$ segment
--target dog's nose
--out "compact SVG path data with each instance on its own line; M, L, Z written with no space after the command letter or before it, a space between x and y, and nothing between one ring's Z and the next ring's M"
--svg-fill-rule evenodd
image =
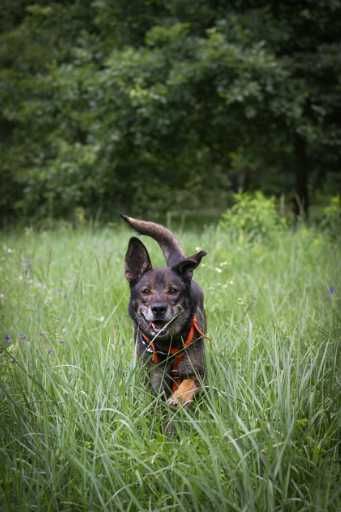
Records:
M161 317L166 313L167 309L167 305L159 303L152 305L151 309L154 315Z

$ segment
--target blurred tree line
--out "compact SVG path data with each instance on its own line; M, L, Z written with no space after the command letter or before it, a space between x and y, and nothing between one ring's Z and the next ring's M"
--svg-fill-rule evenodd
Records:
M109 218L118 210L152 215L174 209L223 208L230 191L262 189L265 193L284 194L291 199L295 211L307 211L316 191L333 192L340 189L341 140L339 126L341 115L341 0L268 1L256 0L198 0L194 2L179 0L69 0L54 2L47 0L2 0L0 48L0 151L0 215L3 222L25 218L67 217L78 207L93 215Z

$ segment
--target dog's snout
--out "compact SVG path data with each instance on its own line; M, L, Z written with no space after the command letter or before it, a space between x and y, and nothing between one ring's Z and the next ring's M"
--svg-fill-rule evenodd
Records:
M155 303L151 308L152 311L155 316L160 317L164 316L167 310L167 305L162 303Z

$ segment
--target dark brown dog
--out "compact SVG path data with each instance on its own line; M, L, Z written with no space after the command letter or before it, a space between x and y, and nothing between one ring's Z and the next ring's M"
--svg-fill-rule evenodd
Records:
M155 393L162 393L170 406L189 405L200 389L200 384L204 376L204 340L206 325L202 290L192 279L193 270L199 265L202 258L206 254L203 250L190 257L186 257L174 236L169 230L161 225L121 215L123 219L140 234L148 235L157 241L164 254L167 264L166 268L153 269L147 249L140 240L134 237L130 239L125 259L125 275L129 283L131 292L129 307L129 313L134 322L137 357L147 364L152 388Z

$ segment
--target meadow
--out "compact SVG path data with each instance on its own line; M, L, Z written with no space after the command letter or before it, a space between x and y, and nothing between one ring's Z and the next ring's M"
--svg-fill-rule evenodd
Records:
M285 229L265 240L234 239L214 227L177 233L189 255L199 247L209 252L194 276L205 291L209 339L206 343L208 377L203 394L191 409L171 410L144 385L141 369L133 361L133 329L127 313L128 287L123 275L123 260L130 232L122 227L72 229L66 226L51 231L22 230L0 235L0 439L0 511L132 511L336 511L341 510L340 429L341 249L327 235L303 226L294 231ZM144 239L156 264L162 265L161 253L154 242ZM173 436L165 433L165 424L171 421L175 428Z

